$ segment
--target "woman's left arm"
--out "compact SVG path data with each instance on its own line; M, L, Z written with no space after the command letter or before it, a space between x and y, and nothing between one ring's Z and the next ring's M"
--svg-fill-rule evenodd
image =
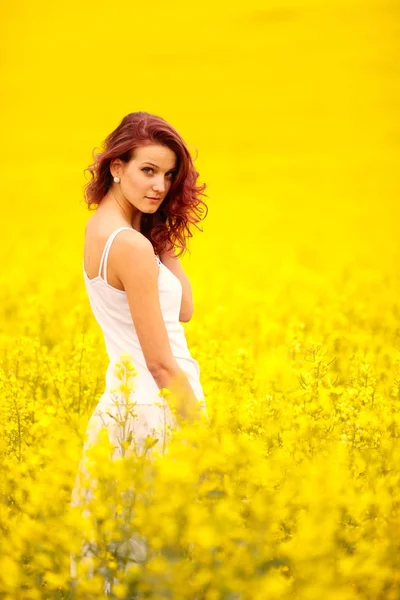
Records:
M192 317L194 308L192 294L192 288L189 279L184 271L179 259L176 255L174 249L163 252L159 257L162 263L178 278L182 285L182 299L179 320L183 322L188 322Z

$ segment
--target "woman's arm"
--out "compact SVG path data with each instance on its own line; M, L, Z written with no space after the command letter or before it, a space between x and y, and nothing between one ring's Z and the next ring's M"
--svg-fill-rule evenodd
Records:
M136 236L126 230L120 234L112 245L109 266L114 269L116 275L122 283L127 295L131 316L148 369L159 389L167 388L171 393L166 399L170 407L175 410L179 421L196 420L201 414L200 404L186 375L179 365L172 352L169 338L161 310L158 285L159 268L154 259L154 250L152 244L143 236Z
M180 281L182 285L182 299L179 320L183 322L188 322L192 317L194 308L192 294L192 288L189 280L180 262L173 249L163 252L160 256L160 260Z

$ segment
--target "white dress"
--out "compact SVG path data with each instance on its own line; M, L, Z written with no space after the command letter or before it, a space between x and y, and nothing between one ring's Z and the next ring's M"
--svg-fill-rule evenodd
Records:
M126 293L111 286L107 280L107 263L110 247L117 234L124 229L132 230L132 235L139 234L129 227L122 227L111 233L104 247L97 277L90 279L87 275L83 265L83 275L90 304L95 318L102 330L109 361L105 379L105 389L88 422L82 454L75 485L72 494L71 506L78 506L83 497L88 498L88 490L81 490L79 474L84 471L84 461L87 450L96 440L101 429L105 427L109 438L114 448L113 457L122 456L121 443L129 433L138 451L144 447L147 436L159 439L153 450L165 447L169 432L176 424L174 417L169 409L167 401L159 396L159 388L147 367L131 315ZM172 352L179 366L184 372L203 411L207 411L200 378L200 370L198 362L191 356L187 343L184 330L179 318L182 295L182 286L180 280L154 255L159 266L158 285L160 305ZM134 389L129 396L129 400L134 403L134 416L130 416L129 411L124 429L119 425L115 417L120 417L124 409L124 395L114 391L121 382L115 375L115 365L125 353L129 356L137 374L134 378ZM119 407L115 401L120 400Z

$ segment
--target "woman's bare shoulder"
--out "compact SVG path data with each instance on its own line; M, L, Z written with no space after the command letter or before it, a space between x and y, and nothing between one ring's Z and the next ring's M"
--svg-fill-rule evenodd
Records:
M117 218L96 218L95 214L88 221L85 226L84 247L84 261L86 272L90 278L94 277L98 272L101 256L104 251L105 245L111 234L122 227L128 228L120 231L112 243L108 263L108 280L110 284L118 289L122 289L120 286L120 279L114 271L118 271L118 263L124 264L129 256L133 255L136 261L142 262L143 257L149 256L154 253L153 247L150 241L141 233L122 220Z
M109 218L103 215L101 216L93 215L87 222L85 228L85 236L86 240L90 239L98 243L105 242L113 232L123 227L126 228L119 233L116 239L121 240L126 243L141 247L151 246L151 242L140 232L135 229L128 223L120 218L113 217Z

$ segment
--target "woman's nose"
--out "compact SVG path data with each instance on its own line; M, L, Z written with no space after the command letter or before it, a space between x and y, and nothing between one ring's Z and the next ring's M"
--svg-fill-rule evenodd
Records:
M163 176L161 174L156 180L153 185L153 189L161 192L165 191L165 181Z

